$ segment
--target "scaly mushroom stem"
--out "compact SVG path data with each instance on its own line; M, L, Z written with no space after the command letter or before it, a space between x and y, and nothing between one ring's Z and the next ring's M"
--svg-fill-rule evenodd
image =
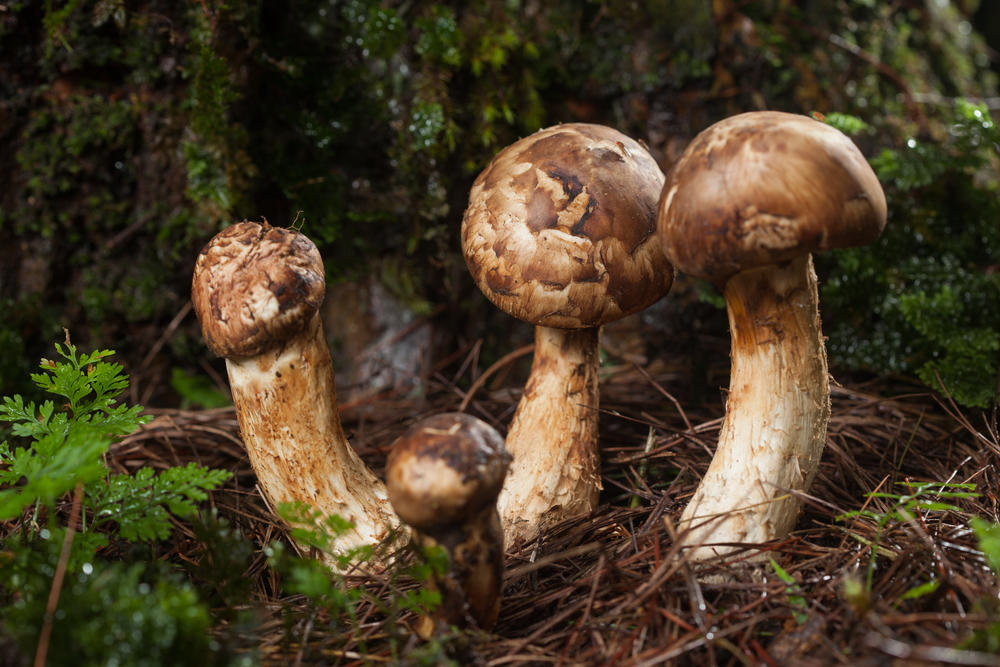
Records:
M344 436L337 410L333 368L318 314L325 292L324 266L318 248L299 231L246 221L230 226L213 237L200 252L192 278L192 300L207 346L226 361L243 440L261 489L273 505L294 500L307 503L324 518L335 514L356 525L333 539L331 548L340 557L355 546L376 546L398 523L389 505L384 485L365 467ZM366 559L364 567L380 567L380 561ZM342 558L329 558L333 566Z
M335 514L355 524L352 529L337 537L331 548L339 554L356 547L378 544L400 523L388 502L384 484L374 476L347 441L338 414L333 366L318 314L314 314L301 332L280 346L248 358L227 358L226 363L241 433L261 489L272 504L295 501L305 502L324 516Z
M537 327L535 359L528 385L508 432L507 446L515 458L501 500L501 518L508 543L535 538L544 525L588 514L597 502L600 486L597 434L597 344L599 327L639 311L661 298L671 288L674 272L655 234L657 204L665 178L654 159L640 143L610 127L583 123L569 123L548 128L521 139L500 151L474 181L462 225L462 249L470 272L481 291L502 310Z
M818 311L817 282L809 254L781 266L769 266L740 272L727 281L724 288L732 337L732 366L727 411L715 455L706 474L681 517L681 529L690 529L683 537L690 559L701 560L733 551L726 543L763 543L791 532L802 503L788 491L806 491L814 478L824 446L830 407L826 356Z
M414 533L414 541L423 547L440 546L449 554L449 569L441 576L435 576L431 582L441 595L439 613L443 621L450 626L467 627L471 618L477 627L488 630L494 626L499 616L504 568L503 537L500 519L494 504L484 508L460 526Z
M545 524L589 514L597 503L601 486L599 453L597 448L598 420L599 327L567 330L537 325L533 363L527 384L507 434L506 448L514 458L498 501L507 546L519 539L528 540L536 537Z

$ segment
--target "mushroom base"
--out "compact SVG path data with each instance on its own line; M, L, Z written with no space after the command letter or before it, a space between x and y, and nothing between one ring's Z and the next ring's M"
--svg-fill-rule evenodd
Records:
M537 536L544 525L589 514L596 506L601 488L600 465L597 447L598 425L598 328L566 330L540 326L536 330L534 358L529 378L507 434L506 447L513 459L497 504L508 546L519 540L530 540Z
M448 626L475 627L485 630L493 629L499 615L504 565L503 540L500 518L495 506L488 506L464 522L449 529L416 533L415 542L423 547L439 546L445 549L449 556L448 571L433 577L433 584L441 593L441 604L437 610L436 616Z
M757 544L784 537L792 530L802 503L792 492L808 490L814 478L825 442L830 406L826 355L820 327L816 278L810 255L783 265L745 271L731 278L724 287L732 338L732 366L727 411L715 455L704 478L680 518L681 537L689 559L700 560L732 552L745 544Z
M241 434L262 492L272 505L300 501L327 517L335 514L352 523L352 528L334 539L331 550L343 554L354 548L375 545L384 540L399 523L389 504L384 484L374 476L347 441L338 413L332 362L318 315L314 315L302 332L278 348L248 359L227 359L227 368Z

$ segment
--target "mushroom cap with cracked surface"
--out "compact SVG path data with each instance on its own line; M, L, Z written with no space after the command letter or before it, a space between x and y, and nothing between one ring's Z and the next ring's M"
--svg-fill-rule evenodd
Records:
M514 143L499 152L473 183L462 225L462 246L467 265L480 290L500 309L531 324L570 329L599 326L643 309L663 297L673 282L673 270L655 237L656 207L664 177L654 159L640 143L607 126L571 122L543 129Z
M319 251L306 236L297 231L244 220L226 228L210 240L198 255L192 282L192 301L207 344L214 353L224 358L242 358L254 356L279 345L301 331L322 303L325 293L324 269Z
M878 237L884 227L887 213L885 195L875 174L856 145L838 130L813 118L784 112L762 111L740 114L720 121L697 135L668 173L659 206L658 229L666 253L680 271L721 284L741 270L785 262L803 254L870 243Z
M463 413L443 413L423 419L395 442L387 459L386 480L389 499L398 516L407 524L422 532L461 523L475 516L488 505L495 503L504 481L511 458L505 448L503 439L496 430L481 420Z

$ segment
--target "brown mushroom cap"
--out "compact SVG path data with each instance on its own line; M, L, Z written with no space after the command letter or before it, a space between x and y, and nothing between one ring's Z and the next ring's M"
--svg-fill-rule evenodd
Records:
M738 272L760 266L785 262L802 254L869 243L878 237L886 222L886 201L877 177L856 145L837 129L808 117L778 111L748 112L722 120L698 134L668 173L659 208L659 232L667 254L680 271L719 283Z
M503 311L532 324L564 328L596 327L641 310L661 298L670 288L674 272L655 237L656 207L664 177L655 161L640 144L610 127L575 123L545 128L508 146L497 155L473 183L462 227L463 256L475 281L486 296Z
M406 523L419 531L432 532L437 528L450 526L475 516L485 507L495 502L502 486L510 460L502 438L493 428L475 417L461 413L442 413L423 420L396 441L387 460L386 479L389 499L398 516Z
M245 221L229 227L218 234L203 248L197 260L192 283L192 301L207 344L214 353L224 358L239 358L257 355L301 331L310 317L316 313L323 300L325 292L324 266L317 248L307 237L296 231L254 222Z

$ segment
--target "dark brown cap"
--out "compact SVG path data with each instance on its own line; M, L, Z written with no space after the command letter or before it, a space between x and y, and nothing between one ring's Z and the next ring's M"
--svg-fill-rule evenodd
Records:
M870 243L878 237L886 223L886 201L878 179L857 146L837 129L808 117L783 112L763 111L740 114L716 123L698 135L668 173L659 207L658 230L667 254L680 271L718 283L743 270L787 261L802 254Z
M387 461L386 480L389 499L398 516L406 523L419 531L433 532L437 528L461 523L474 517L489 505L494 504L503 484L510 461L501 436L485 422L464 413L442 413L422 420L394 443Z
M317 247L298 231L245 221L230 226L215 236L202 250L197 260L192 283L192 301L207 344L215 354L229 359L254 356L280 344L301 331L322 303L325 292L324 268Z
M575 123L550 127L517 141L500 152L474 182L462 226L462 243L465 260L476 283L493 303L511 315L531 323L560 328L596 327L647 307L663 296L671 286L674 272L655 237L656 207L664 176L654 160L640 144L608 126Z

